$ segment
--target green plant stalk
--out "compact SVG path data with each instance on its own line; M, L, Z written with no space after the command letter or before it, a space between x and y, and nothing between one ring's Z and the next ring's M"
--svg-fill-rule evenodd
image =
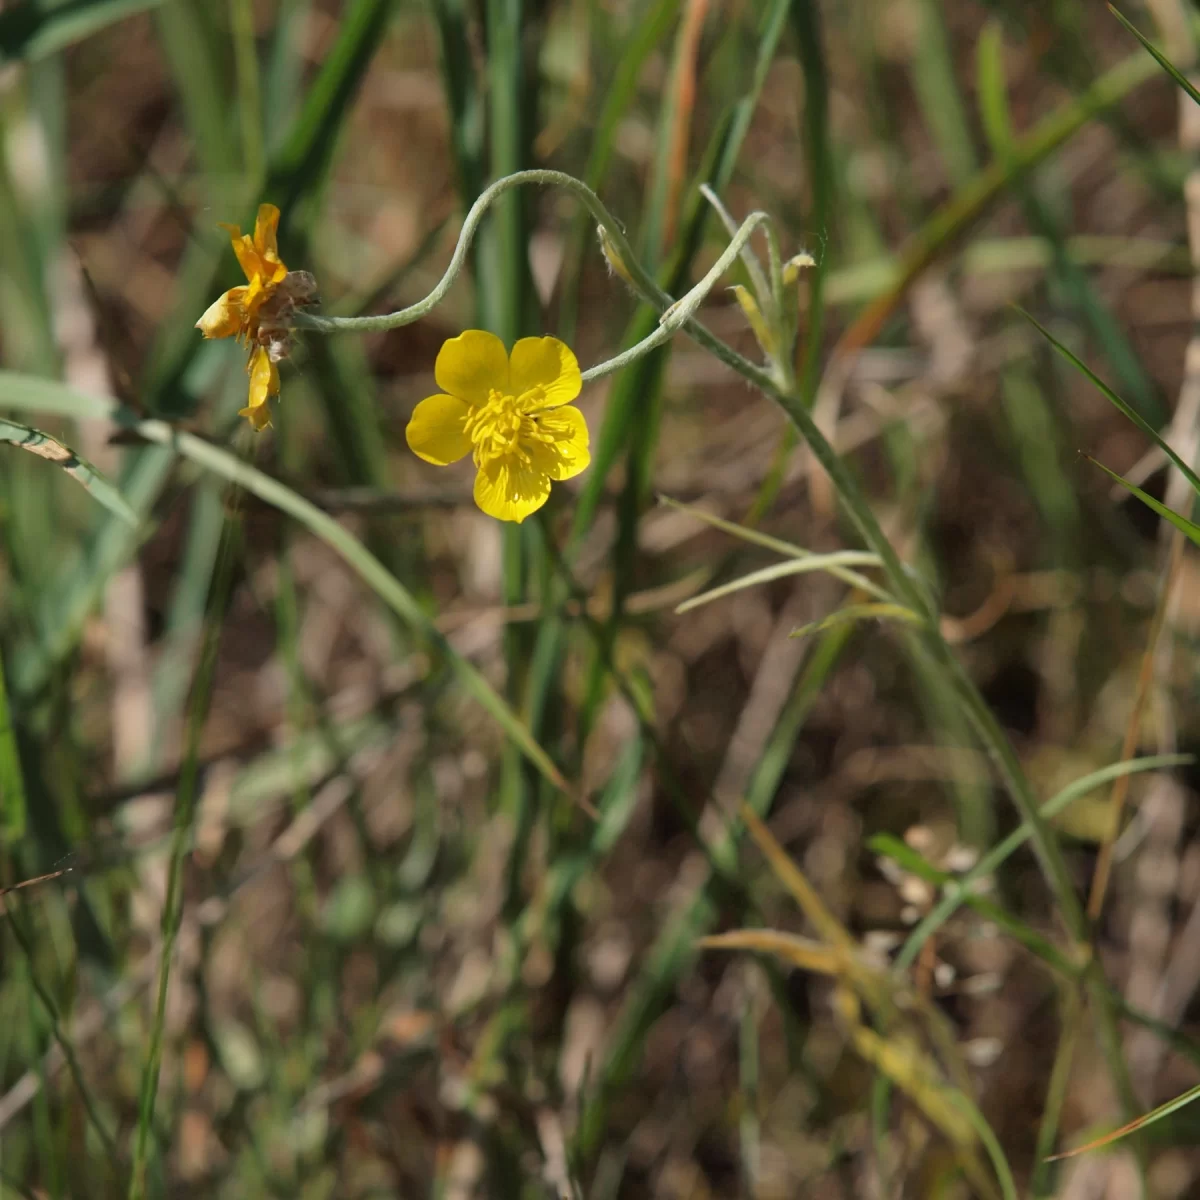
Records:
M1064 984L1060 1005L1061 1029L1047 1090L1042 1119L1039 1126L1029 1193L1036 1200L1049 1194L1046 1184L1049 1168L1048 1157L1053 1151L1056 1143L1061 1113L1066 1100L1081 1022L1081 1009L1077 987L1069 982Z
M11 715L3 663L0 659L0 830L3 845L12 845L23 837L26 829L28 813L28 804L16 737Z
M817 0L797 0L790 7L791 19L796 32L804 78L805 93L803 120L805 149L812 199L809 222L820 237L825 238L833 206L834 166L830 143L829 120L829 85L824 53L820 10ZM820 378L825 292L829 255L827 249L816 257L816 265L805 274L808 290L807 327L799 354L797 372L803 403L811 408Z
M162 917L162 940L156 999L149 1049L144 1066L139 1094L138 1118L133 1147L128 1200L145 1200L149 1147L165 1037L166 1005L172 960L183 916L183 874L190 844L199 785L200 741L212 696L222 625L232 589L235 531L231 520L227 520L223 533L212 601L206 618L203 647L198 664L189 708L183 764L176 796L174 828Z
M620 121L636 93L638 80L647 57L658 48L676 17L680 0L651 0L648 12L639 13L633 29L619 57L612 81L605 94L605 102L595 126L595 134L583 176L584 182L594 190L598 189L606 174ZM560 336L569 343L574 338L584 251L588 237L587 212L576 215L567 238L560 293L559 326Z
M234 50L241 132L242 165L250 186L256 189L265 174L265 154L262 124L262 109L259 65L255 38L253 6L250 0L230 0L230 23Z
M8 919L9 925L27 961L30 983L43 1009L54 1040L58 1046L83 1104L87 1119L96 1133L105 1152L110 1173L115 1180L117 1176L117 1147L100 1115L96 1101L87 1083L70 1038L63 1029L56 1003L39 979L34 968L34 947L18 895L14 893L4 900L4 912Z

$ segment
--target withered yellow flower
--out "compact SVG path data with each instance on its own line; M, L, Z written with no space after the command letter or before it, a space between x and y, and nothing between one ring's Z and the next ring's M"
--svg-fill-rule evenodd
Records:
M485 331L469 330L445 342L435 363L435 379L442 392L419 402L405 431L409 447L421 458L436 465L449 465L471 453L477 470L473 497L481 510L497 519L521 522L547 502L552 481L566 480L582 472L590 463L588 430L582 413L570 405L583 387L576 356L565 344L552 337L520 339L509 354L500 339Z
M278 253L277 236L280 210L270 203L259 206L253 235L241 233L240 226L221 224L230 234L232 247L248 283L228 290L208 308L196 324L205 338L235 337L250 348L247 370L250 378L248 404L238 414L246 417L257 432L271 425L268 397L279 393L278 361L287 356L290 342L288 319L295 307L311 303L316 299L316 282L308 272L289 272Z

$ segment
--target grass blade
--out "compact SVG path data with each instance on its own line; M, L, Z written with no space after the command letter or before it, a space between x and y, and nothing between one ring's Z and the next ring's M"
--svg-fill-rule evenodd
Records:
M1188 481L1194 490L1200 495L1200 479L1190 466L1170 447L1156 430L1134 409L1106 384L1077 356L1057 339L1030 314L1017 307L1017 311L1036 328L1061 356L1090 380L1115 407L1163 450Z
M804 637L817 632L822 632L842 626L868 620L888 620L919 627L926 625L924 617L909 607L895 603L880 603L849 604L822 619L797 628L791 636Z
M1161 53L1147 37L1143 34L1114 6L1109 3L1108 8L1113 15L1141 44L1144 48L1181 89L1185 91L1194 102L1200 105L1200 91L1188 80L1184 74Z
M164 0L75 0L52 8L34 3L23 3L0 15L0 63L21 59L32 61L49 56L100 31L107 26L139 12L158 6Z
M1199 1084L1148 1113L1111 1132L1084 1145L1049 1157L1047 1161L1055 1161L1074 1157L1112 1144L1130 1134L1146 1127L1172 1114L1200 1097L1200 1086Z
M138 517L116 487L94 467L59 440L37 429L0 418L0 442L15 446L53 463L79 484L97 501L122 520L135 527L139 524Z
M1137 498L1144 504L1170 523L1196 545L1200 546L1200 526L1187 519L1104 465L1087 455L1089 461L1107 474L1110 478Z
M790 560L755 571L688 599L675 608L675 613L681 614L741 590L792 575L818 571L828 571L854 586L874 588L869 581L853 572L839 571L839 568L854 566L880 566L878 556L866 551L841 551L827 554L815 554L800 560ZM847 573L853 577L846 579Z
M862 348L873 340L898 307L912 283L1000 197L1005 194L1014 181L1038 165L1093 118L1115 104L1151 77L1154 64L1139 54L1124 60L1102 75L1087 91L1044 119L1027 134L1013 142L1011 154L1003 161L995 160L966 182L912 237L900 255L898 277L889 289L864 309L840 338L833 355L840 357Z
M0 835L6 845L17 841L25 835L28 810L25 786L15 731L12 722L3 665L0 661Z
M957 886L946 894L923 920L915 927L897 956L896 970L905 970L912 965L924 944L966 900L971 885L978 880L992 874L1031 837L1032 829L1024 821L1020 826L984 855L973 868L957 880ZM1090 773L1069 784L1043 805L1039 813L1044 820L1050 820L1079 798L1123 775L1187 765L1195 760L1189 755L1172 754L1147 757L1113 764Z

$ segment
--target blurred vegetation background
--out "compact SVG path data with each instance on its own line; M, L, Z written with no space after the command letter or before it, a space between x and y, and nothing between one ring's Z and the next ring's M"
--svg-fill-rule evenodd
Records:
M1080 455L1082 450L1180 509L1188 500L1166 458L1013 308L1024 307L1190 461L1200 426L1200 343L1193 343L1200 230L1200 110L1104 5L1087 0L0 0L0 408L0 865L6 891L0 933L0 1195L28 1197L1072 1197L1200 1196L1199 1109L1183 1107L1108 1152L1047 1162L1193 1087L1200 1058L1200 869L1196 553ZM304 337L286 364L272 432L244 428L245 359L230 342L203 343L193 322L239 275L220 221L250 226L258 202L280 206L283 260L318 277L324 313L383 313L421 299L446 269L465 211L492 179L537 165L569 172L597 189L664 290L677 297L713 263L729 235L698 189L707 182L735 217L770 212L785 255L813 254L801 284L796 388L941 614L940 634L1007 734L1067 869L1045 872L974 731L951 674L841 575L804 569L797 554L860 549L829 480L773 403L684 336L583 393L594 464L522 526L500 526L472 506L470 464L440 472L413 457L402 434L444 340L467 328L564 338L586 366L653 330L656 318L607 268L589 219L571 196L527 187L493 206L465 271L432 316L384 335ZM1185 73L1196 58L1197 12L1184 0L1131 0L1121 11ZM700 319L750 358L761 355L736 299L719 288Z

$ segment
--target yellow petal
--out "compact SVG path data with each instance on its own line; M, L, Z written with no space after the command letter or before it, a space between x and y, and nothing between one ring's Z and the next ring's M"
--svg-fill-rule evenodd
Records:
M554 442L526 442L526 447L530 452L535 466L553 480L559 481L571 478L585 470L590 463L589 434L583 413L578 409L568 405L538 415L536 421L540 430L553 436Z
M252 281L263 274L261 259L254 247L252 239L249 235L230 236L233 250L248 281Z
M265 203L260 205L257 213L253 243L255 248L260 255L278 260L277 231L281 211L273 204Z
M215 300L195 324L205 337L215 339L233 336L240 332L244 321L244 310L242 305L247 289L243 287L234 287Z
M506 455L488 462L479 469L474 486L474 500L484 513L500 520L520 522L544 505L550 493L550 480L547 475L522 462L515 455Z
M247 370L250 376L248 405L246 409L241 410L241 415L246 415L258 431L270 424L269 396L278 394L280 385L277 365L272 362L266 349L260 346L253 350L247 365Z
M422 400L416 407L406 428L406 439L411 450L425 461L438 465L447 465L459 460L471 451L473 445L463 429L469 410L464 402L450 395L438 394Z
M442 344L435 365L435 379L442 391L462 400L472 407L486 405L491 389L509 395L509 365L507 353L501 340L493 334L478 330L468 330Z
M248 281L253 282L260 279L266 285L278 284L287 275L287 268L273 252L261 253L250 235L246 234L231 237L232 248ZM237 227L227 227L236 232Z
M270 406L265 403L256 407L246 407L240 410L238 415L246 417L256 432L261 432L272 425Z
M569 347L554 337L523 338L514 345L511 357L511 394L520 397L529 392L535 392L526 405L528 411L568 404L578 396L583 385L577 359Z

